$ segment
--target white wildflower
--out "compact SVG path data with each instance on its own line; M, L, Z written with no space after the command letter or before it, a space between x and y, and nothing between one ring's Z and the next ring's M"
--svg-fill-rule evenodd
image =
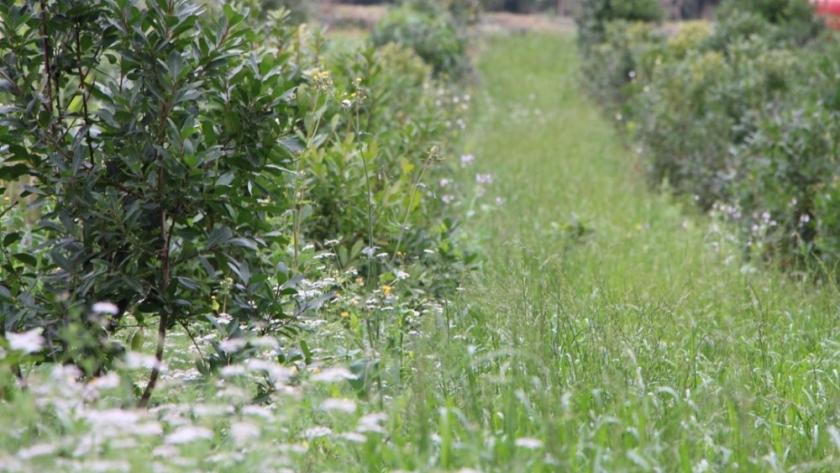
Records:
M328 368L312 376L310 380L318 382L339 382L343 380L356 379L356 375L344 368L337 367L335 368Z
M248 370L244 366L240 365L229 365L221 368L219 372L222 377L227 378L239 376L247 374Z
M40 456L49 455L56 451L58 448L58 446L53 444L38 444L31 447L24 449L20 450L17 454L18 458L26 460Z
M45 340L41 334L43 330L42 326L29 331L21 333L7 333L6 338L9 343L9 349L17 351L21 351L25 353L33 353L38 351L43 347Z
M476 182L480 184L492 184L493 182L493 176L489 174L477 174L476 177Z
M275 420L274 414L268 408L260 406L256 406L250 405L242 408L242 412L244 415L248 415L256 417L260 417L266 420L272 421Z
M293 373L290 369L268 361L256 359L250 359L246 361L246 368L251 372L258 371L267 373L272 382L276 383L281 382L285 383L292 377Z
M331 411L335 410L340 411L347 413L352 413L356 411L357 406L354 400L346 399L330 398L322 402L320 406L321 409L327 411Z
M327 427L318 426L307 429L303 433L303 437L309 439L327 436L331 434L332 430Z
M387 413L374 413L366 415L359 419L356 432L363 433L368 432L379 433L381 434L386 432L380 424L388 419Z
M95 314L99 314L118 315L120 311L116 305L109 301L96 302L92 307L92 312Z
M116 372L111 372L103 376L92 379L89 384L97 389L114 389L119 387L121 382L120 376Z
M129 462L124 460L116 460L112 461L106 460L96 460L84 465L84 471L95 473L104 472L110 473L123 472L131 472L131 466Z
M151 421L132 426L131 433L135 436L159 436L162 434L163 430L162 426L156 422Z
M137 412L119 409L107 409L109 410L91 411L85 413L84 417L94 430L98 430L105 427L118 426L129 428L136 424L140 417Z
M243 338L234 338L219 342L220 349L229 354L237 352L241 350L246 346L248 342Z
M238 422L230 426L230 433L237 442L243 442L251 438L255 438L261 436L261 429L257 426L253 424L244 422Z
M177 456L180 453L177 448L171 445L162 445L153 449L152 454L154 457L169 458Z
M208 428L193 426L182 426L172 433L166 436L164 440L165 444L184 444L193 442L197 440L209 439L213 439L213 433Z
M361 434L354 432L347 432L339 435L339 437L344 438L344 439L354 443L363 443L367 441L367 437Z
M156 366L160 365L157 359L152 355L143 354L134 352L127 353L123 362L123 367L130 369L151 369Z

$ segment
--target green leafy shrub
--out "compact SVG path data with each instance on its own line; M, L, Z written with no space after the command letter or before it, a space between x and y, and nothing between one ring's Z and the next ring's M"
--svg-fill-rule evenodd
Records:
M23 194L36 194L45 211L37 231L41 246L24 257L11 251L25 236L15 232L6 232L3 242L4 289L0 295L0 316L7 331L41 326L50 348L44 356L55 361L76 362L90 371L102 369L98 360L111 358L110 344L99 342L104 330L113 330L128 309L142 322L146 316L158 317L161 344L168 329L211 312L211 295L225 277L234 280L227 312L244 323L289 327L295 316L288 311L290 300L274 290L290 276L279 272L261 254L270 241L287 238L273 235L269 217L285 211L288 204L274 197L281 193L276 177L292 156L282 141L292 135L290 91L297 85L296 71L282 67L289 55L266 56L247 50L250 29L245 26L246 17L227 6L219 21L196 15L198 8L186 2L150 2L145 10L124 2L56 2L40 15L29 5L0 7L3 20L2 49L12 52L1 71L13 99L3 113L0 141L4 146L2 178L11 180L26 173L36 179ZM113 302L102 311L95 305L103 300ZM48 50L39 35L47 31ZM72 333L73 327L82 328L86 334ZM273 70L273 81L265 78Z
M633 27L622 21L606 22L600 42L581 48L588 61L584 68L588 91L614 114L621 130L636 142L636 149L645 159L645 170L650 183L690 197L704 211L715 209L737 224L748 256L772 256L791 270L812 263L834 270L840 236L836 216L836 145L838 100L836 40L812 41L824 30L807 2L780 0L727 2L720 10L720 20L714 29L701 22L683 24L681 29L667 40L653 29ZM809 42L809 50L803 51L796 46Z
M369 290L403 276L402 266L424 264L416 284L441 289L453 286L451 268L464 261L452 238L457 226L426 179L447 175L444 148L462 126L460 95L432 76L431 68L410 49L392 44L349 52L344 48L331 49L320 34L270 21L261 24L225 5L218 15L205 15L188 1L150 2L145 8L123 1L84 2L65 0L50 3L43 12L31 4L0 6L0 50L9 51L1 68L0 182L17 182L0 209L3 238L0 242L0 333L41 330L46 348L24 359L79 364L87 375L100 373L129 348L110 336L132 318L140 327L128 344L142 346L143 327L158 320L158 362L162 357L166 333L177 326L216 330L220 336L214 352L196 364L203 373L233 361L235 355L220 342L269 334L295 339L297 320L332 299L335 281L318 285L311 281L334 274L362 274ZM158 373L157 366L140 403L147 403ZM423 257L431 247L440 258ZM320 258L334 251L334 258L326 263ZM38 227L24 224L35 215Z
M265 15L270 11L282 8L288 11L288 21L294 24L304 23L310 17L311 13L312 3L307 0L260 0L261 15Z
M556 0L481 0L482 7L488 11L507 11L515 13L532 13L555 9L557 4Z
M376 46L382 46L389 43L397 43L410 48L428 64L432 67L435 73L439 75L443 74L455 78L462 76L468 69L466 54L466 39L449 14L431 4L424 3L422 7L409 3L389 12L375 28L371 36L371 42Z
M665 44L665 37L655 31L651 24L637 22L615 21L606 25L604 42L594 45L588 50L588 59L583 65L582 70L585 86L590 95L603 105L611 109L621 109L633 92L633 83L640 83L642 76L648 76L655 65L656 58L661 56L661 51Z
M575 19L578 26L578 35L579 43L584 54L588 53L589 47L606 42L607 25L614 21L641 22L649 22L653 23L661 21L663 17L663 12L658 0L581 0Z
M712 44L719 49L724 49L728 43L741 39L746 39L752 36L759 36L774 44L782 45L786 44L803 45L817 37L825 30L824 22L816 16L813 5L807 0L727 0L716 11L718 22Z

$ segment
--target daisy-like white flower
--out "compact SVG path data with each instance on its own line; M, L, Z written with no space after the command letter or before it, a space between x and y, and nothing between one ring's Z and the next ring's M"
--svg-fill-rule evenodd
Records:
M493 183L493 176L490 174L477 174L476 177L476 182L480 184L488 184L488 185Z
M21 351L27 354L37 352L43 347L45 340L41 334L44 328L39 327L29 331L21 333L7 333L6 338L9 343L9 349L17 351Z
M352 413L356 411L357 405L353 400L347 399L329 398L331 399L327 399L321 403L320 408L326 411L331 411L335 410L347 413Z
M327 436L331 434L332 430L327 427L318 426L307 429L303 433L303 437L309 439Z
M213 433L208 428L193 426L182 426L167 436L163 441L167 444L174 445L190 443L198 440L213 439Z
M336 367L325 369L311 377L312 381L329 383L352 379L356 379L356 375L345 368Z
M116 305L109 301L96 302L98 303L93 304L92 309L93 314L98 314L119 315L119 309Z

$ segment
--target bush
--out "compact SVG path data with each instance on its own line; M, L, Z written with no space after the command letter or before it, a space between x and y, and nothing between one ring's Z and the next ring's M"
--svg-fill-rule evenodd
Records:
M612 21L645 22L655 23L662 20L664 14L658 0L581 0L581 4L575 19L578 26L578 39L584 54L588 53L591 46L604 43L606 39L607 25Z
M837 78L840 71L836 40L812 41L825 29L815 18L811 6L799 0L752 0L725 3L720 10L720 21L713 30L705 23L688 23L667 40L653 29L612 20L604 25L600 42L580 47L587 61L583 69L590 94L605 105L645 159L647 177L653 187L663 186L679 195L689 196L704 212L716 209L735 222L748 256L772 256L790 270L816 264L834 271L839 262L840 224L837 216L838 181L836 136L840 109ZM808 51L798 47L808 42Z
M718 48L725 48L725 45L739 39L745 39L753 35L762 37L776 45L804 45L818 36L825 30L824 22L816 16L813 5L807 0L727 0L717 9L718 28L716 28L715 41Z
M311 0L260 0L261 15L264 16L268 14L268 12L282 8L288 11L288 21L293 24L300 24L306 22L312 12L310 11L312 7Z
M375 28L371 36L372 45L381 46L390 43L401 44L411 49L429 65L437 75L446 75L453 78L460 77L469 69L466 54L466 38L459 31L455 23L449 14L425 3L423 8L411 3L407 4L391 11Z
M259 56L238 50L249 42L246 17L227 6L219 22L195 15L196 8L185 2L150 2L146 10L116 4L67 1L53 3L49 11L37 16L28 6L0 8L4 20L3 49L16 53L2 68L13 99L3 115L0 142L8 148L0 178L11 179L27 174L37 179L25 192L39 195L37 203L46 209L37 232L39 245L26 248L27 257L9 251L23 239L21 233L6 233L2 249L6 284L0 296L0 316L7 331L41 326L51 349L44 356L55 361L79 363L89 373L99 370L116 353L99 339L119 324L124 312L131 310L141 323L148 316L158 316L161 344L168 329L212 312L211 295L227 277L234 281L227 312L244 324L266 324L280 330L294 321L287 300L273 290L288 279L263 258L262 249L273 239L268 218L288 209L286 201L270 198L281 192L274 175L292 156L280 143L293 132L288 117L294 113L286 92L296 86L295 74L288 70L267 82L262 76L285 60L262 57L261 68L244 66ZM38 31L47 31L54 55L44 53ZM156 369L142 402L146 402L157 375ZM103 301L114 302L103 310L96 304Z
M481 0L482 7L488 11L506 11L514 13L532 13L549 10L554 10L557 4L556 0Z
M204 15L187 1L153 2L142 8L121 2L59 0L42 12L29 6L0 6L0 50L10 51L0 69L0 183L27 178L0 208L0 226L9 230L0 241L0 333L41 330L46 348L22 358L29 361L75 363L89 376L109 370L112 361L143 342L143 330L152 319L158 322L157 360L162 359L166 333L176 326L218 331L220 342L269 334L294 340L298 321L334 297L333 288L355 273L362 277L367 291L407 276L401 267L424 265L415 293L426 294L450 288L465 259L452 238L457 224L422 180L448 173L440 161L460 122L458 96L411 50L393 45L350 52L329 46L321 36L271 21L263 24L225 5L218 15ZM234 361L235 353L216 342L214 351L196 364L203 373ZM126 346L111 336L131 318L141 327ZM157 366L139 404L147 404L158 373ZM419 256L432 247L440 249L435 258ZM36 229L25 225L32 218L40 219ZM2 362L7 365L22 360L16 356Z

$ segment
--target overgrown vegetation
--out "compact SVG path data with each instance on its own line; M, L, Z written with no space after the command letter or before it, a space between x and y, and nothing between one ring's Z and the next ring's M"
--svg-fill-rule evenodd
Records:
M77 365L86 378L102 375L144 343L145 331L157 325L154 368L138 404L148 404L171 330L218 335L211 352L201 352L195 366L206 376L235 361L251 339L266 335L284 341L282 350L293 350L303 321L315 313L349 313L339 294L347 290L362 295L396 291L407 294L399 313L412 311L430 300L452 292L472 258L453 239L459 223L430 183L450 175L453 167L445 162L453 138L463 129L466 104L454 84L432 78L432 70L411 50L398 45L335 48L317 32L283 25L283 16L262 21L227 3L209 14L185 0L147 2L54 0L0 5L0 49L3 53L0 134L0 177L4 181L0 254L0 334L28 333L40 348L14 350L0 361L22 378L21 367L47 362ZM386 326L365 315L367 338L409 330L406 319Z
M747 2L726 2L719 10L719 20L714 30L705 23L688 23L670 38L648 24L615 21L603 23L604 39L583 44L586 61L585 77L593 96L602 103L637 149L651 184L657 187L666 182L668 188L695 201L701 210L724 213L739 227L745 254L750 257L772 257L792 271L807 267L832 275L838 262L835 189L838 175L835 137L838 124L837 43L805 0L775 0Z
M459 24L449 11L436 2L427 0L419 1L408 1L398 8L391 10L388 14L376 27L371 36L372 44L380 46L391 43L401 44L411 49L428 64L432 67L435 73L455 78L461 77L468 69L466 53L466 35L462 24Z
M744 264L726 229L705 218L689 216L667 196L647 193L612 126L578 90L579 61L572 36L511 34L489 40L478 66L483 82L470 99L476 105L462 142L468 153L456 161L449 181L428 182L459 213L469 215L468 232L483 241L483 269L449 300L406 307L405 280L366 293L348 283L338 301L304 321L297 347L277 338L253 338L244 346L210 331L174 331L165 371L150 410L130 409L130 381L148 360L131 351L118 369L93 380L80 378L74 368L59 365L28 370L29 390L15 390L0 403L0 471L140 472L369 471L470 472L594 471L598 472L835 471L840 463L837 441L838 411L837 291ZM215 343L236 353L237 361L205 379L193 367L199 351L212 351ZM383 332L370 342L358 335L377 318L392 329L405 317L409 330ZM30 345L26 338L9 336L17 351ZM321 251L305 250L302 257L312 258ZM475 192L451 193L455 185Z

